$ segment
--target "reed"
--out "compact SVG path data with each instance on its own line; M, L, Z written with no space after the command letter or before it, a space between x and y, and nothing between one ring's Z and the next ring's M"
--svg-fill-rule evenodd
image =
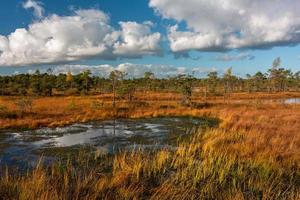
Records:
M112 107L112 97L108 94L93 96L48 97L30 97L30 109L23 110L18 105L22 97L0 97L0 129L16 129L23 128L54 127L63 126L77 122L84 122L94 120L99 120L115 118L135 118L146 117L169 116L205 116L222 118L225 113L232 114L246 110L250 115L255 112L261 112L264 110L269 113L274 113L274 110L278 110L292 113L292 116L299 113L299 106L284 106L276 104L265 104L259 103L263 98L295 97L299 96L299 93L260 94L245 94L241 93L232 95L232 100L228 102L224 102L221 97L211 97L211 99L205 100L194 95L193 100L194 104L189 107L181 105L180 100L180 94L172 93L160 93L148 92L147 94L139 93L135 94L135 100L131 102L123 100L118 100L116 109ZM259 99L253 101L254 98ZM24 97L26 99L29 97Z
M145 152L141 150L121 153L111 157L106 156L98 157L90 153L82 156L72 162L58 163L50 167L44 167L40 164L32 171L19 175L13 175L8 171L0 178L0 192L2 197L10 199L171 199L296 199L300 197L300 169L296 162L291 159L288 165L279 160L268 159L257 156L246 158L230 151L220 151L209 144L210 137L218 133L218 129L213 129L195 133L189 140L179 142L177 150L173 151L165 149L157 151ZM234 133L226 132L231 135Z
M101 97L61 97L33 99L33 114L29 113L15 118L1 117L0 122L0 127L31 127L31 124L38 126L54 126L63 125L77 121L83 121L97 119L106 119L112 117L130 117L181 116L214 117L220 120L219 126L213 128L197 129L190 137L179 140L175 150L167 149L147 151L139 150L124 152L111 156L103 155L98 152L82 152L69 160L55 163L51 166L43 166L41 161L34 169L24 173L16 173L11 169L5 169L1 171L0 184L0 196L4 199L300 199L300 122L300 105L263 104L244 102L238 102L221 103L217 100L211 100L210 106L198 108L181 106L176 100L154 100L154 96L160 98L152 94L151 98L137 101L138 105L119 100L117 109L112 109L109 101L102 99L101 103L97 103ZM18 112L13 102L19 99L10 97L5 99L1 97L2 112Z

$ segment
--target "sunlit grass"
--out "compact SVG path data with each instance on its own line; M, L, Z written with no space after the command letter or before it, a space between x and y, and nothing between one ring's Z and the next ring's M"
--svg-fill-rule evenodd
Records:
M217 129L197 133L189 140L178 144L177 150L163 150L147 152L142 150L120 153L112 157L98 157L91 154L82 154L73 161L54 165L48 168L38 164L34 170L22 175L13 175L8 172L3 175L0 181L0 185L2 197L21 199L139 199L143 198L152 199L269 199L298 199L300 192L300 171L295 161L291 160L287 166L278 160L262 158L258 155L251 158L242 157L237 153L228 152L224 149L222 152L210 145L209 137L218 133ZM241 136L237 136L236 143ZM226 146L226 140L225 143L220 145ZM226 132L230 135L234 133Z
M60 126L75 122L120 117L128 117L132 118L166 116L184 116L211 117L220 119L219 126L214 128L200 129L190 137L178 141L176 149L164 149L153 151L138 150L119 153L113 156L106 156L98 152L94 153L81 152L72 159L56 163L52 166L46 167L40 164L33 170L23 173L13 173L12 169L3 171L0 182L0 194L3 199L168 199L300 199L300 120L300 105L262 104L258 102L221 103L222 100L211 100L211 106L202 108L186 107L182 106L172 94L149 94L133 102L119 101L116 110L112 108L109 97L94 96L90 97L66 97L38 98L33 100L32 113L28 113L23 116L0 117L0 128L16 127ZM19 97L0 98L1 113L13 112L18 113L18 109L14 103ZM258 98L265 98L266 94L259 94ZM241 100L247 94L239 94ZM194 100L201 103L203 100Z
M275 105L266 105L253 102L249 103L247 101L241 102L236 102L235 99L254 98L264 98L266 97L273 98L295 96L299 93L265 94L252 94L252 96L248 94L232 94L232 100L224 103L221 97L211 97L208 104L204 102L203 98L198 98L196 94L194 98L195 105L191 107L182 106L180 103L180 95L172 93L136 93L134 102L128 102L124 100L119 100L115 109L112 106L111 96L107 94L95 96L81 96L59 97L31 97L32 108L21 111L17 105L22 97L0 97L0 129L15 128L35 128L47 126L52 127L62 126L77 122L84 122L92 120L99 120L115 118L134 118L147 117L170 116L205 116L222 118L224 117L228 118L232 114L236 112L245 111L251 115L254 112L262 112L262 110L273 113L272 109L280 109L280 112L292 112L292 117L299 108L297 105L291 106ZM292 106L296 109L291 109ZM222 115L227 114L226 117Z

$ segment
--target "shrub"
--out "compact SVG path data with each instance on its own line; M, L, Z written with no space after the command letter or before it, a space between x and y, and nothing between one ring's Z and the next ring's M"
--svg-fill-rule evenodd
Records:
M192 108L199 109L207 108L212 107L212 104L206 103L207 102L203 103L192 102L191 105Z
M78 95L79 93L78 89L76 88L71 88L67 90L66 89L65 94L67 96Z
M28 97L24 98L24 97L20 99L16 102L16 105L18 109L21 113L30 112L32 112L33 102L32 98Z
M67 108L70 110L73 110L77 108L77 106L73 98L72 101L68 104Z
M175 109L176 107L172 105L160 105L159 109Z
M6 112L8 110L6 106L0 104L0 113Z
M91 102L91 108L97 110L103 108L104 103L102 102L104 101L97 101L95 100Z

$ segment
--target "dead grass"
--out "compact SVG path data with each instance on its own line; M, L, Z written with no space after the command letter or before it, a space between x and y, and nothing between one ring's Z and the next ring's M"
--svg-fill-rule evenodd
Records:
M111 157L98 157L91 154L82 154L73 161L54 165L49 168L38 165L36 169L26 174L14 175L8 172L3 175L0 180L0 195L6 199L298 199L300 192L300 170L293 162L285 166L281 161L269 159L263 159L259 156L250 158L245 158L236 153L222 152L210 145L209 136L221 133L217 129L196 133L190 140L178 143L178 149L174 151L166 150L161 150L157 152L148 152L138 151L121 153ZM234 140L238 142L240 135Z
M21 97L0 97L0 107L6 109L0 109L0 129L15 128L35 128L45 126L51 127L67 125L76 122L84 122L92 120L96 120L109 119L115 117L119 118L124 117L136 118L141 117L167 116L174 115L180 116L187 115L199 116L200 115L212 115L216 117L223 113L239 112L241 106L244 106L247 111L251 115L253 108L261 113L260 107L266 108L270 107L257 102L237 101L233 99L244 99L262 98L269 97L273 98L274 96L279 97L296 96L300 94L296 93L268 94L252 94L252 97L248 94L233 94L231 101L225 103L221 98L207 100L210 106L206 106L201 99L194 98L194 102L202 103L204 105L193 108L188 108L180 105L180 95L172 93L147 93L137 93L135 101L131 103L121 100L117 103L117 108L113 109L111 105L111 95L107 94L98 96L52 97L32 98L32 110L24 112L18 108L17 103ZM250 111L247 107L250 107ZM269 111L272 112L270 108Z
M49 168L39 166L34 170L26 174L14 175L8 172L1 177L0 184L0 194L5 199L300 199L300 105L260 104L241 102L222 103L218 100L209 102L213 105L201 109L182 107L177 100L156 100L152 95L150 99L138 99L139 106L122 101L118 103L118 109L112 110L109 99L98 96L90 97L69 97L39 98L34 100L32 112L14 119L0 118L0 127L23 127L54 126L63 125L77 121L84 121L98 119L106 119L112 117L132 117L181 116L185 115L217 117L221 120L219 127L195 133L191 140L179 142L177 151L163 150L152 152L137 151L121 153L112 157L99 157L90 154L76 158L75 162L64 164L57 164ZM11 112L18 112L14 104L17 98L5 98L1 97L0 103ZM90 106L99 100L99 107Z

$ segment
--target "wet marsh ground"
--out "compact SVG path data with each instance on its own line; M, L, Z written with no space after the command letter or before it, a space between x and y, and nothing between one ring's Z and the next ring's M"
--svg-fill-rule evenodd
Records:
M267 104L266 107L272 104L283 104L282 101L300 98L300 93L281 93L277 94L255 93L251 94L245 93L232 94L229 100L224 101L222 96L204 98L199 94L195 94L192 99L194 106L190 107L182 106L180 102L182 98L180 94L174 93L165 93L152 92L148 93L137 93L132 103L125 100L118 100L116 108L112 108L112 94L107 94L92 96L47 97L0 97L0 129L28 129L44 127L54 127L63 126L79 122L86 122L96 120L104 120L116 118L134 118L174 116L193 116L197 117L205 115L214 115L218 118L218 111L223 109L249 105L258 107ZM25 104L26 106L19 107L20 101ZM296 103L287 103L291 105Z
M126 150L147 149L176 148L176 143L178 139L182 139L191 135L200 128L211 127L216 126L218 122L215 119L201 118L181 117L173 118L128 119L97 121L79 124L74 124L66 127L48 128L42 128L34 130L20 131L2 131L3 136L0 140L0 161L2 165L7 165L10 167L16 166L23 169L28 163L32 168L38 160L41 155L45 161L50 162L62 157L66 157L81 149L92 151L96 151L102 154L114 154L120 151Z
M225 102L220 98L208 99L206 103L201 99L193 99L198 103L198 107L185 107L179 104L180 97L168 94L150 94L143 99L142 98L130 105L126 102L119 102L120 111L111 109L109 100L100 103L101 107L95 108L99 105L92 101L103 101L97 97L68 97L42 98L34 100L32 114L28 113L15 119L1 118L1 127L21 127L25 128L45 126L53 127L72 123L112 117L129 117L133 118L167 116L184 116L207 117L220 119L217 127L195 130L190 136L181 140L177 140L175 149L165 148L146 150L142 148L134 151L130 150L121 151L113 155L104 154L86 149L78 148L72 156L50 166L39 164L32 170L25 173L13 173L14 169L4 167L1 173L0 184L0 193L2 198L7 199L300 199L300 105L296 103L261 102L265 99L296 98L299 94L283 94L279 95L257 94L253 96L246 94L234 94L229 102ZM7 107L7 111L13 111L15 105L6 99L1 98L1 104ZM67 147L63 147L56 152L67 151Z

